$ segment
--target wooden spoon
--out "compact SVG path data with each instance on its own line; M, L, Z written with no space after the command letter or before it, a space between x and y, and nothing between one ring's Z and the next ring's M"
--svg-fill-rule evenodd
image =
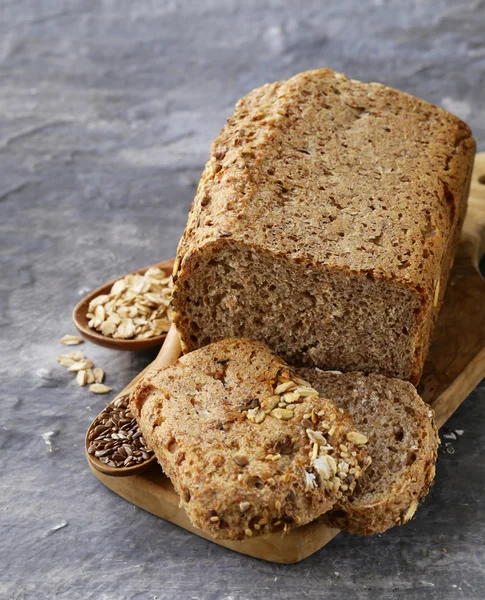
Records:
M127 275L124 275L105 284L91 292L78 303L74 309L73 314L74 324L81 335L90 342L112 349L133 351L144 350L161 345L165 339L167 334L161 335L146 339L115 339L104 335L90 328L88 324L89 320L86 316L90 302L97 296L109 293L114 283ZM157 267L166 272L167 275L172 273L174 258L154 264L130 273L143 275L150 267Z
M140 379L149 371L153 371L170 365L174 363L180 355L181 351L179 338L174 325L172 325L167 335L164 343L156 359L131 381L125 389L116 396L109 404L113 404L117 398L119 398L130 393ZM156 464L157 460L154 455L141 463L125 467L112 467L102 462L93 455L89 454L88 449L90 444L89 435L97 424L97 416L88 429L85 440L85 448L88 461L92 467L103 474L118 477L129 476L139 474Z

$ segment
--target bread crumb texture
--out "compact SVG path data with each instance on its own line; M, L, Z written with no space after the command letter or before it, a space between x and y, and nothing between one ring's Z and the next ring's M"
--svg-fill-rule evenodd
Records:
M205 167L179 248L174 275L174 319L186 352L227 336L245 336L266 341L275 352L293 364L381 373L418 382L432 331L442 300L465 212L475 144L468 126L455 116L427 102L376 83L361 83L327 69L301 73L287 81L264 85L240 100L212 147L211 156Z
M175 365L159 371L140 382L131 395L130 405L148 444L154 451L164 471L170 477L192 524L216 538L245 539L278 530L285 531L313 520L332 508L341 499L355 490L358 480L371 462L366 452L367 437L353 427L350 417L330 400L320 395L303 379L259 342L243 339L228 339L185 355Z

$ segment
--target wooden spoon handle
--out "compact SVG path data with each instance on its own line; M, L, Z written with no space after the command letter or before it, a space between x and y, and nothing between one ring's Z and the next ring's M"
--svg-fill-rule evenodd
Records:
M174 325L172 324L164 342L155 360L142 370L113 400L114 400L118 397L131 392L135 385L149 372L155 371L161 368L169 366L177 360L181 353L181 347L179 337Z
M181 346L179 337L174 324L172 324L164 342L157 357L149 366L150 371L166 367L174 363L179 357L181 353Z

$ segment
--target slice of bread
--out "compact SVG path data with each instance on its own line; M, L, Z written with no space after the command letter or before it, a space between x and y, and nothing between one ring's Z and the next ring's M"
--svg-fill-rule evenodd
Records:
M241 539L304 524L320 516L355 488L356 482L370 461L364 449L367 439L355 430L349 417L331 401L323 398L262 343L241 339L228 339L183 356L172 366L152 374L136 386L129 402L145 438L172 482L192 523L216 538ZM344 465L339 476L337 465Z
M320 394L333 399L337 406L349 413L357 429L368 437L367 451L372 458L372 463L358 483L353 494L340 500L337 506L323 517L330 525L355 533L367 535L384 531L394 525L406 523L414 514L420 500L425 497L434 478L439 439L433 420L433 411L418 395L414 387L407 382L374 374L326 372L316 369L298 369L299 375L310 382Z

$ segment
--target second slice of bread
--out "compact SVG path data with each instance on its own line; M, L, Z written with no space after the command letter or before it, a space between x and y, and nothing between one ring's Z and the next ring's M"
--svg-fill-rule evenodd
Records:
M323 516L329 524L351 532L365 535L382 532L394 525L406 523L413 516L420 500L428 493L430 485L434 478L439 440L431 408L423 402L412 385L406 382L374 374L324 372L318 369L299 369L298 373L312 385L320 394L330 398L342 409L350 414L356 428L368 437L367 450L372 459L372 463L358 483L353 495L341 499L336 507Z

